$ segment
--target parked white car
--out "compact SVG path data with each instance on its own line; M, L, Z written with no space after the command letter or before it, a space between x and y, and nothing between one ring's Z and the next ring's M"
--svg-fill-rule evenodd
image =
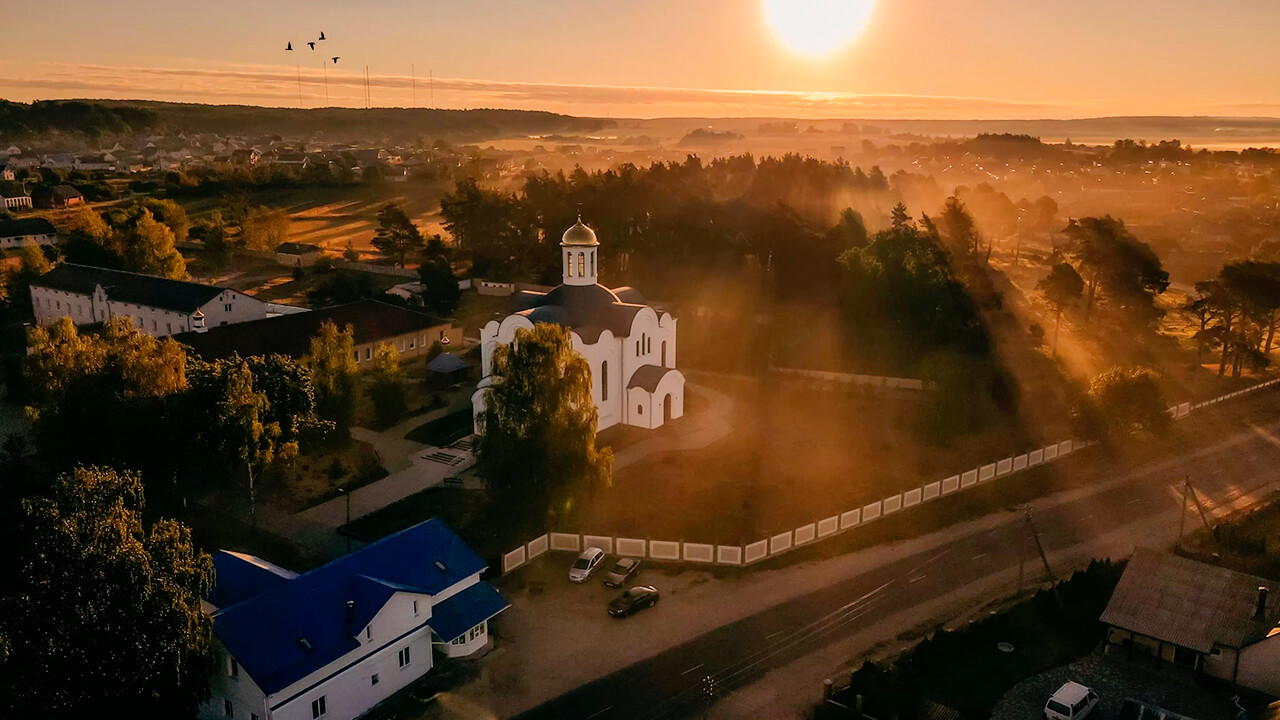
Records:
M602 566L605 554L600 548L589 548L580 554L571 567L569 574L569 578L572 582L579 583L587 582L594 573Z
M1046 704L1044 710L1044 717L1048 720L1079 720L1088 716L1095 710L1099 701L1098 695L1088 688L1072 681L1068 681L1056 691Z

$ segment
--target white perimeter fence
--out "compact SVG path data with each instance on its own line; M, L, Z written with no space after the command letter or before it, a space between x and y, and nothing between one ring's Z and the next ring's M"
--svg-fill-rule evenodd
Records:
M502 558L502 573L509 573L548 551L578 552L595 546L611 554L673 562L728 566L745 566L836 535L910 508L1056 460L1093 443L1069 439L977 467L862 506L846 510L787 531L743 545L727 545L555 532L544 534L504 554ZM1167 410L1174 419L1186 418L1192 411L1269 387L1280 380L1268 381L1200 403L1184 402Z

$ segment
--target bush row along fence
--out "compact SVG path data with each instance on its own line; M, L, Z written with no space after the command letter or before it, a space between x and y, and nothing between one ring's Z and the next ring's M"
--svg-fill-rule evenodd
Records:
M753 564L815 542L827 539L882 518L943 497L1051 462L1094 443L1069 439L1024 453L1012 456L855 508L743 545L726 545L572 533L552 532L540 536L504 554L502 558L502 573L509 573L548 551L579 552L588 548L599 548L609 554L671 562L741 567ZM1271 380L1200 403L1185 402L1168 408L1167 412L1175 419L1186 418L1192 411L1273 386L1280 380Z
M933 384L920 379L889 377L776 367L771 367L771 371L788 378L812 381L820 385L827 386L848 387L867 386L876 388L897 389L920 391L934 388Z

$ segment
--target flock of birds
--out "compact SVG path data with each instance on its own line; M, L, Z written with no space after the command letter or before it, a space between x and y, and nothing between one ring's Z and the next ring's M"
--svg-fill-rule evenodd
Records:
M314 52L316 45L317 42L326 40L325 34L322 30L316 41L309 41L305 43ZM293 51L292 42L288 40L285 51ZM339 61L340 56L334 56L331 61L335 64Z

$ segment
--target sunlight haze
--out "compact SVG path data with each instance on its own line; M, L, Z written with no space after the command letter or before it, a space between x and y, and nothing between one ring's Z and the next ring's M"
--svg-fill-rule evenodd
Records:
M60 4L59 43L51 44L40 12L7 13L7 51L0 63L0 95L16 100L92 97L297 106L312 107L325 105L326 72L330 105L364 106L363 73L368 66L374 106L412 106L414 74L424 88L433 74L433 93L417 93L418 106L535 108L580 115L649 117L782 115L820 117L1026 118L1137 114L1280 115L1280 4L1264 0L1164 0L1055 2L883 0L874 4L860 33L856 21L869 4L860 0L825 24L813 25L803 6L784 2L792 14L764 12L773 2L720 0L602 3L577 0L443 2L395 0L356 4L333 1L184 3L120 0L108 14L84 0ZM302 44L324 30L330 37L316 52ZM819 58L794 50L806 40Z

